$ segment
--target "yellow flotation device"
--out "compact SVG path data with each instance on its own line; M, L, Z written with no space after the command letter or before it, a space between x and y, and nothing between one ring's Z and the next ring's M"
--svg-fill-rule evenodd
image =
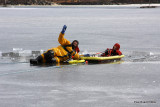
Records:
M120 59L124 57L126 55L118 55L116 56L101 57L81 57L82 60L87 60L85 61L92 60L107 60Z
M71 60L67 62L71 64L78 63L84 63L86 61L84 60Z

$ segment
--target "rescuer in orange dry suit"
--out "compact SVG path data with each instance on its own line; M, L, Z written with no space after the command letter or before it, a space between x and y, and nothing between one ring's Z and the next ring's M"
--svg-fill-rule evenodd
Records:
M109 56L122 55L122 52L118 49L120 49L120 44L116 43L113 47L112 49L107 48L104 53L101 54L101 56Z
M80 51L78 47L79 43L77 40L75 40L71 43L66 39L64 37L65 32L67 28L67 27L68 26L64 25L62 30L59 36L58 40L61 45L57 46L59 47L53 48L52 48L48 50L44 53L39 56L35 59L30 59L30 63L33 64L49 63L54 63L58 62L57 63L66 61L72 58L73 59L80 59L80 57L78 53Z

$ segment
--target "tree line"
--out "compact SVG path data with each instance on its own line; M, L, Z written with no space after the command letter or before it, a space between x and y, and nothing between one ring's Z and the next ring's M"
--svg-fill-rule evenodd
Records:
M3 4L16 5L20 4L27 5L51 5L55 3L62 4L67 4L65 5L69 4L84 5L86 4L89 5L100 4L98 5L104 4L108 5L117 4L135 4L150 3L160 3L160 0L0 0L0 4L3 5Z

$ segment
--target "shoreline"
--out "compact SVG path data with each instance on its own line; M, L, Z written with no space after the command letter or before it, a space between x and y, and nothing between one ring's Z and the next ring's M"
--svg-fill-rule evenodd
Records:
M5 5L0 5L0 8L6 8L11 7L9 8L22 7L34 7L32 8L36 7L34 8L43 7L78 7L76 8L81 7L140 7L138 8L143 7L150 7L148 6L153 7L160 7L160 4L127 4L113 5L61 5L55 4L53 5L7 5L3 6Z

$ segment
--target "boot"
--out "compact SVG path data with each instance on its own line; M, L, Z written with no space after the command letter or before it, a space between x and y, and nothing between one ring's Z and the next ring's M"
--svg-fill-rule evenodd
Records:
M33 65L38 64L38 61L35 59L30 59L30 64L35 64Z
M39 56L35 59L30 59L30 64L39 65L37 64L42 64L43 63L43 59L41 55Z

